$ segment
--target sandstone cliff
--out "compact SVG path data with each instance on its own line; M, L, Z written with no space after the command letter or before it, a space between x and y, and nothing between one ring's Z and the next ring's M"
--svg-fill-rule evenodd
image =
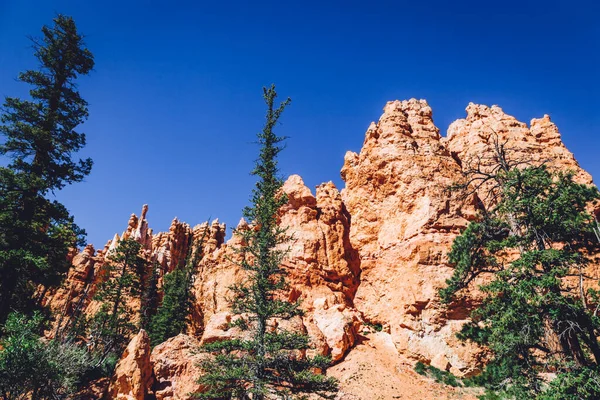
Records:
M495 143L505 143L515 159L536 163L545 162L553 168L573 170L579 182L592 183L591 176L582 170L562 142L557 128L547 116L532 120L529 126L504 113L500 108L469 104L466 118L452 123L445 138L433 122L431 109L423 99L388 102L379 121L368 128L361 153L347 152L341 172L346 187L340 191L330 182L319 185L314 194L297 175L289 177L284 185L289 201L280 211L280 221L294 237L285 266L289 272L290 300L301 298L305 316L287 323L311 336L315 352L330 355L336 364L327 372L341 380L342 399L369 399L374 392L381 398L469 398L471 394L445 388L413 373L412 366L418 360L462 376L477 373L485 359L485 353L473 346L459 342L455 336L479 297L475 287L462 301L447 308L440 304L437 292L452 272L446 256L454 239L487 201L481 193L470 195L446 189L461 180L463 171L475 164L490 165ZM193 240L206 231L205 256L198 266L193 289L195 300L188 332L171 339L149 351L145 333L141 333L132 340L111 382L110 392L114 398L143 398L143 393L152 393L158 399L187 399L189 392L202 389L194 382L199 372L197 365L200 356L193 351L199 343L219 340L239 334L227 324L231 319L226 298L229 286L243 278L243 273L237 265L234 249L243 243L236 233L225 243L226 227L217 221L193 227L174 219L168 232L154 234L149 227L145 205L140 216L132 215L124 232L108 242L104 249L96 251L90 245L73 257L73 267L63 288L47 295L46 301L59 316L55 329L64 329L74 313L94 311L91 299L105 255L121 238L130 237L140 242L148 259L159 262L161 276L173 270L184 258ZM235 230L251 229L242 219Z

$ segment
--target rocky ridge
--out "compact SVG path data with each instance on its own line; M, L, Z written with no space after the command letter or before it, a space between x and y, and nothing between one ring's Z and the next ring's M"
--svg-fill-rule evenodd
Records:
M424 399L429 397L418 389L433 384L412 373L412 365L418 360L463 377L477 373L485 360L485 351L457 340L455 334L465 322L478 296L475 289L460 302L445 308L440 304L437 292L452 273L447 254L454 239L476 215L478 207L488 205L480 192L469 196L446 188L462 179L462 172L474 164L489 166L496 143L504 143L515 159L536 163L546 163L552 168L573 170L579 182L592 184L591 176L582 170L561 141L559 132L548 116L532 120L529 126L504 113L499 107L468 104L466 118L451 123L446 137L442 137L433 122L431 109L423 99L388 102L379 121L369 126L360 153L347 152L341 172L346 187L340 191L330 182L319 185L314 195L297 174L288 178L283 188L289 201L280 211L280 221L294 237L285 266L289 273L290 300L302 299L304 317L282 322L311 336L314 347L311 351L331 356L336 365L327 372L341 380L341 398L356 399L369 398L365 387L372 387L381 399L408 398L385 383L395 379ZM199 344L239 335L228 323L232 318L226 300L228 286L244 278L233 249L241 245L241 238L235 234L225 243L226 226L217 220L192 227L174 218L168 232L152 233L146 217L148 207L144 206L140 216L132 215L125 230L96 252L91 245L72 256L73 266L64 287L46 296L47 304L61 316L54 329L63 329L75 312L93 313L92 293L101 278L99 272L107 253L122 238L133 238L142 244L146 257L160 264L160 276L172 271L185 257L193 240L206 231L205 256L198 266L193 291L196 298L188 331L149 350L145 333L138 334L127 349L110 384L111 398L139 399L150 392L158 399L188 399L190 392L203 389L196 384L198 355L193 351ZM360 373L361 368L379 358L386 360L387 369L369 377ZM453 398L459 394L437 387L439 398ZM235 230L250 229L247 222L242 219Z

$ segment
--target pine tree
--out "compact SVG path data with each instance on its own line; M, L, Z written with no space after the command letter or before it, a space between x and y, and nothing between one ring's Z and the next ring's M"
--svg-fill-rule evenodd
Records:
M159 305L158 280L159 276L159 264L155 262L152 266L149 274L145 282L143 294L141 299L140 316L140 328L143 329L148 330L153 317L157 312Z
M40 64L39 69L25 71L19 75L18 80L31 85L30 100L6 97L1 117L0 134L5 137L0 147L0 155L10 160L6 167L0 167L0 324L5 320L9 310L27 311L33 307L32 294L39 284L48 288L59 284L68 266L66 259L69 248L82 244L84 231L75 225L73 218L61 203L48 199L47 195L61 189L66 185L83 180L91 171L92 159L74 161L72 155L85 145L85 135L74 130L88 117L87 102L80 97L75 81L78 76L88 74L94 66L93 56L87 48L72 18L58 14L52 27L43 26L41 39L32 39L36 57Z
M100 362L104 361L111 355L120 355L131 337L137 329L130 304L132 300L140 297L141 291L140 279L147 264L146 260L140 256L141 245L133 239L125 239L120 241L118 245L108 256L108 260L103 266L101 272L105 279L100 285L94 297L101 305L91 322L91 334L96 352L100 354Z
M600 359L600 349L597 338L600 333L600 320L590 307L589 300L594 300L595 293L584 291L585 268L598 245L593 233L594 219L587 211L589 205L600 197L597 188L575 183L572 173L552 173L545 166L519 165L509 159L503 146L497 146L496 166L490 171L471 171L470 182L479 182L478 188L488 187L497 202L483 211L480 220L471 224L454 242L449 257L455 268L454 274L447 282L448 286L440 292L442 300L449 303L478 276L485 274L491 276L491 281L481 287L485 297L482 304L472 312L472 322L464 327L459 337L473 341L490 349L493 357L480 380L495 390L502 390L505 396L520 398L533 398L545 390L546 386L541 374L553 371L563 377L562 383L591 376L591 384L596 386L596 393L600 393L600 376L596 370Z
M301 351L309 348L309 336L290 332L275 326L274 319L286 319L301 315L299 304L286 301L283 295L286 288L285 272L281 265L287 253L282 247L289 240L284 228L278 226L277 211L288 201L281 191L283 181L279 178L277 156L283 148L281 144L285 138L277 136L273 130L286 106L291 102L289 98L275 108L276 87L264 88L264 98L267 106L266 123L258 138L260 154L252 174L258 178L252 197L252 206L245 209L244 214L252 223L254 228L240 233L247 245L239 249L243 257L241 267L249 274L246 281L230 288L233 294L232 311L240 317L236 321L237 326L252 333L252 339L236 339L213 343L205 346L205 350L213 353L214 358L202 364L205 374L198 380L209 388L198 397L212 399L231 398L261 400L268 397L289 398L299 393L329 394L337 389L336 380L314 373L315 369L325 369L329 362L327 358L318 356L314 358L300 356Z
M183 332L187 324L191 302L191 288L189 270L186 268L177 268L164 276L163 296L163 300L151 321L149 332L152 346L156 346L166 340Z
M196 243L190 243L189 250L184 262L172 271L164 276L163 289L163 299L149 326L149 334L151 341L151 345L155 346L174 336L184 332L187 325L193 300L192 287L197 266L204 256L204 245L206 236L208 232L208 222Z

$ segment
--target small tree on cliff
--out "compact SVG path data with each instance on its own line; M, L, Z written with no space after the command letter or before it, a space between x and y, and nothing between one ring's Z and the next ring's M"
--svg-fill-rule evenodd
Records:
M47 199L47 195L61 189L66 185L83 180L91 171L92 159L74 161L71 156L85 145L85 134L74 131L88 116L87 103L79 95L75 81L78 76L88 74L94 66L93 56L86 47L72 18L58 14L52 26L43 26L41 39L32 39L36 57L40 64L39 70L29 70L19 74L18 80L32 86L29 100L7 97L2 109L0 133L5 138L0 145L0 156L6 156L10 161L6 167L0 167L0 325L11 310L27 311L33 306L31 301L34 290L40 284L47 288L58 285L64 273L68 269L67 254L69 248L81 244L84 232L74 224L73 218L61 203Z
M102 266L101 275L106 278L100 285L93 299L102 303L91 322L91 337L94 345L99 354L99 363L103 362L111 355L120 356L130 338L137 328L133 318L134 314L129 302L140 296L141 290L140 278L144 273L147 263L140 255L141 244L132 239L125 239L120 241L117 247L107 256L107 262Z
M540 374L547 372L563 374L562 383L587 377L595 388L596 395L600 396L600 376L596 370L600 359L600 349L597 338L600 332L600 320L590 308L589 299L594 297L594 293L585 293L583 287L584 269L597 245L593 232L593 218L586 211L591 202L600 197L596 188L575 183L571 173L551 173L544 165L519 167L508 159L505 149L497 144L496 166L487 171L475 170L470 172L469 181L481 189L488 188L496 202L490 209L484 210L480 220L471 224L454 242L449 257L455 268L454 274L447 282L448 286L440 292L444 301L451 302L457 293L481 274L491 274L491 281L481 287L485 297L482 304L472 312L472 321L463 328L460 338L472 340L491 349L493 358L486 367L482 380L491 388L504 391L506 395L518 398L532 398L546 389ZM564 398L592 398L588 397L559 397Z
M239 249L243 257L241 267L249 274L246 281L230 288L233 294L231 304L233 312L239 316L235 323L237 327L252 333L252 338L227 340L206 345L204 349L213 353L214 358L202 364L205 374L199 379L208 389L198 397L210 399L234 398L260 400L268 397L289 398L298 393L312 393L327 394L336 390L336 380L312 372L316 369L324 369L330 361L323 357L308 358L302 357L301 352L309 347L309 339L307 335L289 332L276 326L274 318L288 319L301 314L298 304L286 301L282 295L287 286L281 264L288 251L281 248L288 239L284 229L278 226L277 215L279 208L288 201L281 191L283 181L278 177L277 156L282 149L281 142L285 139L276 135L273 130L285 107L290 103L290 98L275 107L276 92L274 86L264 89L264 98L267 105L266 123L258 138L260 154L252 174L259 178L252 196L252 206L245 209L243 214L252 222L253 228L240 233L247 245Z

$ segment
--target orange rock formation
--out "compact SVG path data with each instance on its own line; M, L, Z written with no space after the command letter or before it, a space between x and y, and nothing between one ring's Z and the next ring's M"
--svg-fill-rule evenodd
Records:
M283 188L290 201L280 211L280 222L294 238L285 265L289 273L290 300L301 298L305 316L287 323L311 336L314 347L312 352L330 355L336 364L327 372L341 380L340 399L401 398L473 398L471 394L445 388L413 373L412 365L418 360L462 376L479 372L485 357L480 349L458 341L454 335L466 321L477 296L475 291L462 302L448 308L441 305L437 293L452 272L446 256L454 239L476 215L476 200L446 189L461 179L461 172L475 163L489 165L496 142L505 143L513 158L536 163L546 162L553 168L574 170L579 182L591 184L592 180L562 143L559 132L548 116L532 120L529 126L504 113L500 108L469 104L466 118L451 123L446 137L442 137L433 122L431 109L424 100L387 102L380 120L368 127L361 153L347 152L341 172L346 185L341 192L330 182L319 185L314 195L297 174L288 178ZM225 225L215 221L193 227L174 219L168 232L154 234L148 226L145 205L139 218L133 214L125 231L96 253L91 245L73 257L73 266L64 287L48 295L46 300L60 317L56 329L65 328L73 312L86 312L106 253L122 238L130 237L140 242L148 259L158 261L163 275L173 270L185 257L193 238L198 238L207 229L204 258L198 266L193 291L196 298L188 331L155 347L150 355L145 331L134 337L117 368L109 389L113 398L143 399L144 393L153 393L157 399L189 399L189 393L202 389L195 381L200 372L197 364L200 356L193 351L200 343L229 338L240 333L228 326L231 316L226 299L229 286L245 277L235 261L240 256L232 250L241 245L241 238L235 234L225 243ZM242 218L236 230L252 229Z

